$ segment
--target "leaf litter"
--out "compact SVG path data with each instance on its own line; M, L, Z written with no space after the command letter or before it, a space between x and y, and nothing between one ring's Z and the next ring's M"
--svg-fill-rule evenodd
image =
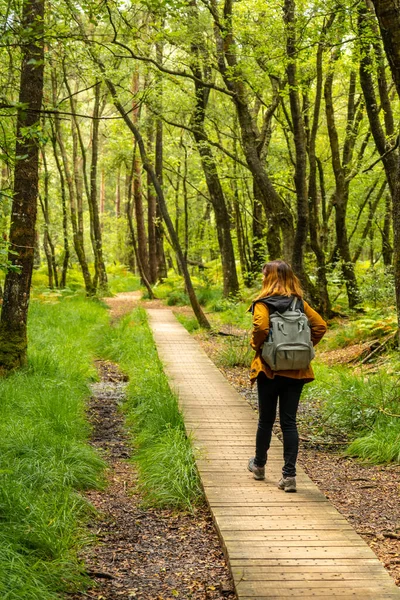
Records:
M101 381L92 385L92 396L88 408L88 416L92 426L92 442L108 463L107 486L104 490L87 491L86 497L96 509L96 515L88 526L95 539L95 543L85 548L81 555L86 571L93 579L93 586L83 592L67 595L74 600L90 599L101 600L114 600L120 598L142 600L171 600L178 598L185 600L235 600L236 596L231 575L210 513L205 503L194 508L193 513L174 510L146 508L137 489L137 474L133 464L129 461L132 451L121 408L127 379L115 363L107 361L96 361ZM113 300L111 318L119 317L132 309L132 300L138 300L133 294L130 302L125 296L122 305Z

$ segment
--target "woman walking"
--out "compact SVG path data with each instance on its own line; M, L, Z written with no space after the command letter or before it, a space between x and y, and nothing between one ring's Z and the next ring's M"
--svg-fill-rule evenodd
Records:
M251 365L250 379L252 383L257 380L259 417L256 439L256 450L255 457L249 460L248 467L256 480L265 480L265 470L277 408L278 398L280 422L283 436L283 451L284 465L282 471L282 477L278 484L278 488L287 492L296 492L296 465L299 441L296 420L298 405L304 384L315 379L311 365L301 369L289 370L274 370L262 359L262 348L269 335L270 325L270 315L277 311L281 314L293 306L306 315L311 332L311 341L314 346L320 341L327 329L325 321L303 299L303 294L300 283L289 264L280 260L275 260L264 265L262 270L263 276L262 290L250 309L253 315L253 330L250 344L256 353Z

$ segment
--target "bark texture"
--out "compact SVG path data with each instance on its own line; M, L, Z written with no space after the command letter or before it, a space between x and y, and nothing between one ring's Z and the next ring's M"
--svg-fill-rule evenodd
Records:
M16 154L17 158L15 166L11 227L9 236L12 253L8 257L16 269L10 270L6 276L0 326L0 370L7 371L21 366L26 362L27 350L27 323L31 281L34 257L36 215L37 211L39 148L36 130L40 123L39 111L41 107L43 95L44 51L43 25L44 11L44 0L25 0L22 10L23 41L19 99L20 106L17 112L17 131Z

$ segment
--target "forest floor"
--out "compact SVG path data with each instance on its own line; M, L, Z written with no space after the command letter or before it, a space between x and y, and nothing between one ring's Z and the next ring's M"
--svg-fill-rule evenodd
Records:
M100 383L94 384L89 416L94 427L92 443L102 452L109 464L107 488L103 491L89 492L88 498L98 511L98 518L91 524L98 543L86 549L83 557L89 573L96 582L96 586L83 593L72 596L74 600L86 599L109 600L117 598L145 600L171 600L175 598L203 600L234 600L233 583L209 511L205 505L196 508L193 514L169 510L151 509L144 507L136 485L137 477L134 465L129 460L131 450L120 409L124 395L125 377L115 364L100 360L97 366L101 377ZM345 456L341 452L343 440L333 439L328 434L326 439L315 442L315 425L318 421L318 407L310 402L304 402L299 409L299 425L301 440L299 462L313 481L366 541L400 586L400 516L399 509L400 465L372 466ZM247 367L223 368L219 368L235 388L256 409L256 391L250 387ZM129 312L138 301L138 293L124 293L106 301L110 307L112 321ZM194 335L211 359L215 360L223 345L223 337L203 333ZM144 306L165 307L161 301L146 302ZM188 313L187 308L174 310ZM280 435L278 424L275 432Z
M108 463L107 486L104 490L88 492L87 497L97 511L97 516L91 523L91 532L96 536L96 543L86 548L83 555L87 571L96 583L93 588L71 596L75 600L90 599L105 600L125 599L148 600L171 600L175 598L199 600L232 600L236 598L232 581L211 516L205 504L195 508L193 514L182 511L145 508L137 485L137 474L134 464L129 460L132 450L121 409L127 379L115 363L99 360L96 364L101 381L93 385L88 414L93 430L91 443L97 448ZM110 308L111 321L114 321L133 309L139 298L138 292L120 294L106 301Z

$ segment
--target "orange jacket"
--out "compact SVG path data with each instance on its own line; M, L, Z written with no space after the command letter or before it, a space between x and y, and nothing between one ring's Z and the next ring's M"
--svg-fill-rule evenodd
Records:
M311 364L307 369L284 371L272 371L270 367L264 362L261 356L263 342L267 339L269 331L269 309L263 302L256 302L254 305L253 320L253 330L250 345L256 352L255 356L251 363L250 378L253 384L261 370L268 378L273 378L277 375L303 380L307 382L314 380L314 373ZM308 319L311 330L311 339L314 346L322 339L327 329L326 323L316 311L314 311L304 300L304 311Z

